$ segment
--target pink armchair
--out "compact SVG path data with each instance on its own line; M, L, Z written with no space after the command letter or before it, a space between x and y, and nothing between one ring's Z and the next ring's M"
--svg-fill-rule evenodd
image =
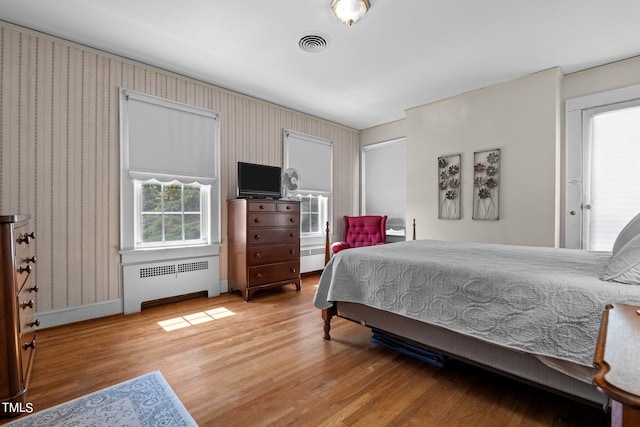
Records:
M386 227L387 215L383 216L343 216L343 241L333 243L331 246L332 253L335 254L344 249L382 244L386 243Z

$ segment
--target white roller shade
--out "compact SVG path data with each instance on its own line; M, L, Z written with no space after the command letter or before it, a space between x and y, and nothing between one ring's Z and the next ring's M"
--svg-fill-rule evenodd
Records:
M217 176L216 144L211 135L217 135L218 115L213 112L133 92L125 92L126 101L122 107L127 109L125 117L129 118L124 129L127 133L128 149L128 169L131 178L143 180L150 175L161 179L163 174L169 177L195 177L202 183L208 183Z
M363 191L363 213L370 215L387 215L392 222L404 224L406 197L406 142L405 139L363 147L362 153Z
M591 117L591 143L589 179L590 194L587 199L591 209L587 212L588 218L588 250L611 250L616 237L626 224L631 219L640 211L640 190L633 184L640 181L640 170L637 166L640 158L640 106L612 109L616 106L607 106L601 112L594 108L594 114L584 114Z
M301 188L306 191L327 192L331 192L331 184L332 146L331 142L323 139L287 130L284 130L284 168L294 168L299 171L302 179Z

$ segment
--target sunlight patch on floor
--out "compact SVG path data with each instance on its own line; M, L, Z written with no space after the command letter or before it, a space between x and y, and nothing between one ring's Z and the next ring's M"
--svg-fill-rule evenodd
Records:
M216 320L235 315L235 313L223 307L221 307L205 311L189 314L157 322L165 331L171 331Z

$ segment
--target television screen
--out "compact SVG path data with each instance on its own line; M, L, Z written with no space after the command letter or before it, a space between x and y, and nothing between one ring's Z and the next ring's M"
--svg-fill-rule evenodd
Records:
M238 192L238 197L243 198L247 198L251 197L258 198L281 198L281 167L262 165L242 162L238 162Z

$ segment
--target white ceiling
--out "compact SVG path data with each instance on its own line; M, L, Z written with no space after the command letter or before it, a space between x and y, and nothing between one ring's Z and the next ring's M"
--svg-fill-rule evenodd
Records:
M152 65L357 129L363 129L403 118L406 109L557 66L566 74L640 54L640 0L371 0L371 9L360 22L350 27L337 21L329 8L329 0L0 0L0 19ZM297 47L300 36L318 32L328 37L328 46L323 52L307 53Z

